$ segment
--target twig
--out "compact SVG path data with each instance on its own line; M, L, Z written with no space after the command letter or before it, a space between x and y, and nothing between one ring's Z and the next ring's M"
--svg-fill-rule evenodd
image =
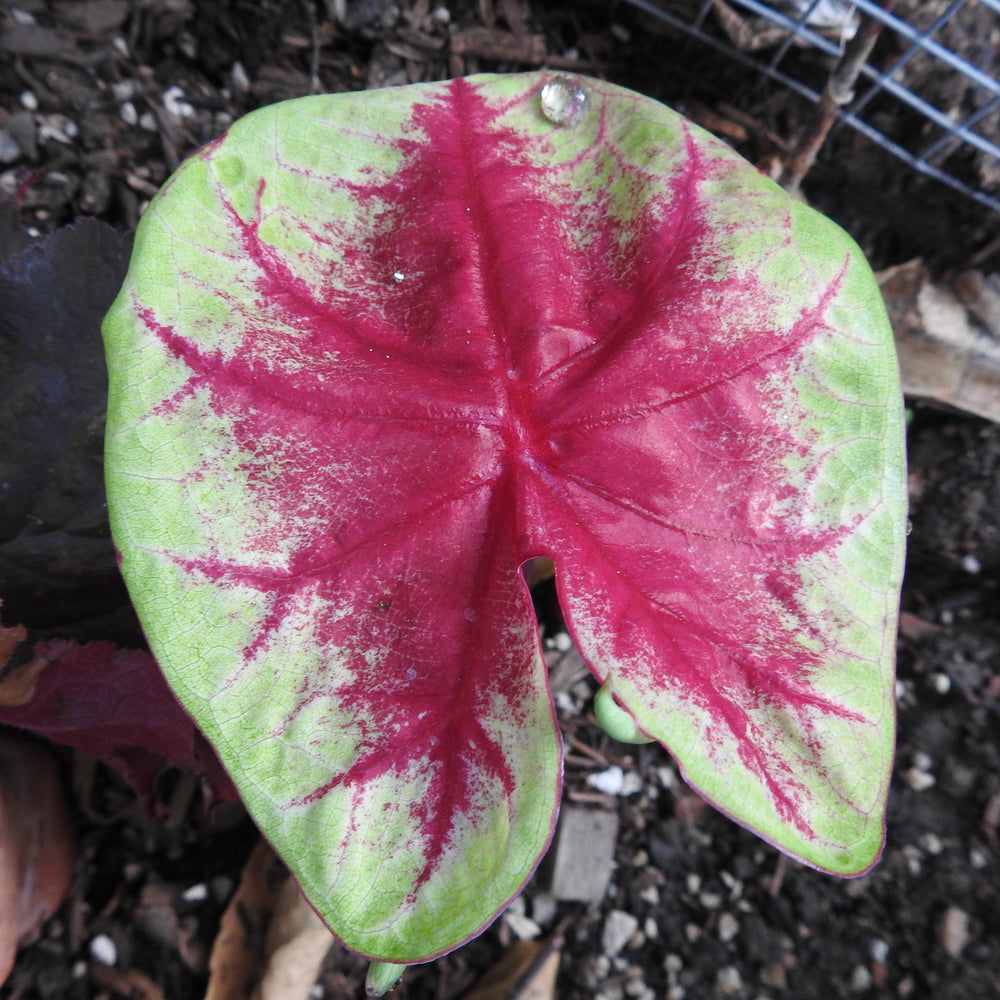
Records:
M308 0L304 0L303 5L309 26L311 43L310 70L310 85L312 94L321 94L322 88L319 77L320 59L320 51L321 47L319 37L316 13L313 3Z
M855 83L883 28L882 21L862 13L859 27L855 35L847 44L840 60L831 72L825 89L815 109L809 126L797 142L785 164L778 182L790 193L797 194L804 178L816 160L818 153L841 109L853 100ZM887 0L881 6L890 12L896 0Z

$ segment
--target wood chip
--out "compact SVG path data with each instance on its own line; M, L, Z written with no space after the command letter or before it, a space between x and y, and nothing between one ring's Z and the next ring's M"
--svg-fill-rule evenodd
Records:
M540 65L547 60L547 50L544 34L519 35L496 28L474 27L451 33L451 47L452 53L459 56L484 58L492 60Z
M550 890L555 899L567 901L597 902L603 899L611 879L618 828L617 813L569 806L563 808L556 835L556 845L552 853L552 872Z

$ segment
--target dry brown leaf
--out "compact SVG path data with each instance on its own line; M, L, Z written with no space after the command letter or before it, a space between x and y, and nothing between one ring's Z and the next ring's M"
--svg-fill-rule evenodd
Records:
M560 958L560 952L552 949L532 972L529 979L522 984L517 994L517 1000L556 1000L556 982Z
M12 967L19 944L31 939L41 925L59 906L71 882L75 858L75 839L58 767L53 756L36 742L14 734L2 734L0 738L0 982L4 982Z
M489 970L480 979L466 996L464 1000L507 1000L516 989L517 1000L555 1000L555 985L559 959L559 951L552 947L552 942L528 940L517 942L508 949L498 963Z
M21 625L10 628L0 626L0 670L2 670L9 660L18 644L27 638L27 630Z
M262 840L254 848L245 864L240 883L222 918L209 962L210 976L205 1000L248 1000L262 970L267 928L276 903L277 889L286 876L284 867L268 843Z
M244 868L240 884L223 917L210 960L210 978L205 1000L305 1000L316 981L322 962L335 939L309 905L270 846L262 840L254 849Z
M334 942L332 934L305 899L297 884L290 877L280 887L277 894L277 903L268 932L266 949L267 963L258 987L253 994L254 1000L306 1000L317 978L324 959Z
M923 262L918 259L880 272L877 276L893 328L903 389L908 395L929 398L995 421L1000 421L1000 331L992 331L986 325L997 311L991 295L993 281L972 273L958 276L954 287L961 292L961 299L951 288L933 282Z
M34 695L38 679L51 662L43 657L34 657L33 659L9 671L0 681L0 707L20 707L30 702ZM3 642L10 637L0 634L0 666L5 660ZM23 629L0 629L0 633L24 632ZM14 640L15 644L26 638L26 634L19 639Z

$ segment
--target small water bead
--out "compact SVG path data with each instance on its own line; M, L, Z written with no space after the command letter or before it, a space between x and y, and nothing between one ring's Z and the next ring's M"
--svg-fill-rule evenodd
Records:
M399 284L404 281L406 276L405 273L400 270L396 270L392 276L395 283Z
M589 94L585 87L575 78L563 74L553 78L542 87L540 94L541 111L547 119L557 125L573 125L581 119L587 110L589 103Z
M411 681L416 679L417 675L417 671L411 667L406 670L406 678Z

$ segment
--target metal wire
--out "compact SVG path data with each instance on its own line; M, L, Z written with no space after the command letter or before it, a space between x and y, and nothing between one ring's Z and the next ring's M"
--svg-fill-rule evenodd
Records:
M895 33L906 45L887 73L866 62L861 73L870 85L837 115L840 120L921 173L943 183L1000 214L1000 196L975 187L946 170L941 163L964 146L977 150L1000 173L1000 146L975 128L1000 116L1000 82L933 38L962 8L976 5L996 15L1000 29L1000 0L954 0L925 30L919 30L872 0L854 0L849 6L883 23L883 35ZM788 13L759 0L727 0L731 4L788 32L772 54L763 56L741 50L708 19L714 0L703 0L694 11L691 4L678 4L672 0L627 0L633 6L673 26L747 68L752 69L816 104L822 94L787 67L786 58L794 46L806 46L836 59L842 52L840 43L810 26L821 0L784 5L798 8ZM932 58L940 72L969 82L981 91L984 105L959 122L899 80L900 72L920 53ZM943 136L933 138L920 150L908 150L862 116L881 94L897 100L942 130Z

